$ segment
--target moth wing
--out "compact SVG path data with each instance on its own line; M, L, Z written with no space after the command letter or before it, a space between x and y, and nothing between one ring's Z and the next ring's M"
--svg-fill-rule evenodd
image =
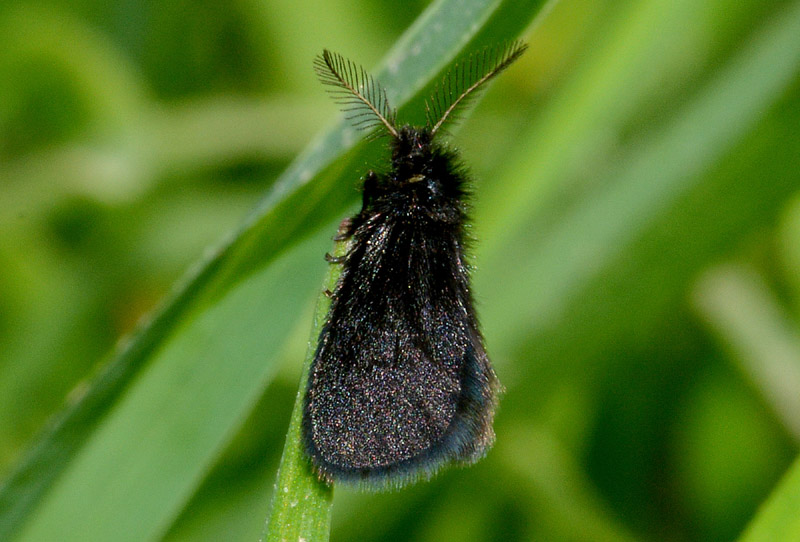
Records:
M382 248L373 243L357 243L365 252L350 255L312 368L304 413L306 444L319 472L328 479L367 480L388 477L403 479L419 472L430 473L446 461L476 461L492 442L491 421L497 384L466 298L452 261L438 261L454 251L432 250L405 236L384 232ZM426 244L438 242L427 231ZM447 236L439 242L449 243Z

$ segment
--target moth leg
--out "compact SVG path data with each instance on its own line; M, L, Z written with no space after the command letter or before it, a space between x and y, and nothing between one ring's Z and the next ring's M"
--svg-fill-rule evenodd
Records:
M338 256L334 256L329 253L325 253L325 259L328 263L335 264L340 264L345 262L346 260L346 255Z
M370 169L367 173L364 179L362 193L362 208L367 208L374 198L378 191L379 175Z
M346 218L341 221L336 236L332 239L336 242L347 241L353 234L353 224L351 218ZM325 258L328 263L340 264L346 260L347 256L346 254L341 256L334 256L329 253L325 253Z
M333 296L333 292L329 289L326 288L323 292L323 293L327 298L331 299Z
M352 222L351 218L344 218L341 222L338 228L337 234L332 239L337 242L342 241L349 239L352 235Z

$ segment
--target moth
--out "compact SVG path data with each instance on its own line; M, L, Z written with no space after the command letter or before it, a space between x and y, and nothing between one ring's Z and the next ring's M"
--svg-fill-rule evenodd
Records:
M518 59L528 46L518 42L472 54L446 74L426 104L426 126L397 125L395 110L390 109L386 91L361 67L326 49L313 63L318 76L358 127L376 129L391 140L391 167L385 174L369 170L363 181L362 210L344 224L337 239L350 241L345 256L334 260L343 266L310 370L303 408L303 436L305 449L318 476L328 482L351 482L368 489L400 486L421 478L429 478L441 467L449 463L471 464L483 456L494 441L493 420L500 385L487 355L473 305L466 255L468 177L456 151L437 139L443 127L489 81Z

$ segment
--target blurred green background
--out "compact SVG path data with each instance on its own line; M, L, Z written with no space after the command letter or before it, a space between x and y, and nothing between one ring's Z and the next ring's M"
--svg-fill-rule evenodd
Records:
M800 421L800 2L775 0L563 0L556 2L496 2L464 37L445 42L432 22L416 55L437 54L438 63L418 78L385 71L390 97L403 97L400 120L420 121L421 101L441 68L474 45L524 37L530 51L495 83L451 137L475 176L474 286L489 351L506 390L496 421L497 443L486 459L468 469L453 469L404 491L373 495L335 488L332 540L731 540L738 537L797 456ZM43 540L56 531L62 540L152 540L255 540L262 532L308 338L312 310L327 264L322 260L340 219L357 208L359 178L368 168L385 166L382 141L357 145L315 77L310 62L325 47L368 67L375 66L428 6L426 2L264 0L198 1L4 1L0 9L0 475L0 539ZM330 160L312 163L318 148L331 148ZM136 327L165 299L149 328ZM342 134L338 147L317 133ZM460 2L439 2L454 11Z

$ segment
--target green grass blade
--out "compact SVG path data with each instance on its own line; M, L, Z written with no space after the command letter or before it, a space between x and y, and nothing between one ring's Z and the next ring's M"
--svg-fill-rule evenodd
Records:
M633 307L657 301L653 294L672 295L659 271L668 261L646 266L656 275L650 293L615 291L616 301L576 295L586 287L608 292L607 280L620 281L623 269L608 272L631 246L651 258L659 224L672 221L670 212L705 183L719 182L702 174L727 157L727 153L755 128L770 106L778 100L797 75L800 64L800 4L796 3L784 16L771 18L688 102L677 105L664 124L634 144L608 168L598 173L594 181L601 189L585 192L563 212L546 233L537 232L532 242L533 225L523 207L535 216L534 208L545 196L534 191L542 185L563 179L565 167L574 167L565 147L593 147L596 109L609 101L627 101L617 91L630 77L588 69L578 75L580 88L608 88L608 95L600 94L588 102L559 101L545 116L576 116L568 127L534 125L518 155L508 159L508 170L501 173L502 181L492 185L499 194L490 193L476 207L476 223L493 225L481 237L490 235L495 242L477 246L482 266L476 277L476 291L489 292L483 312L487 334L501 345L515 345L515 338L534 335L561 318L570 299L590 300L574 308L578 322L597 321L594 326L579 326L596 337L579 341L572 326L559 327L557 333L564 333L563 345L551 335L545 343L557 349L566 347L593 348L594 340L605 341L613 336L599 330L613 321L598 315L610 308L599 303L619 304L629 292ZM610 62L628 48L635 48L643 37L632 31L610 46L598 63ZM750 207L777 201L791 189L791 183L758 187L761 199L739 204ZM644 21L632 19L627 23L635 28L648 21L655 24L662 2L652 1L649 9L637 9ZM577 127L587 129L566 142L565 129L570 135ZM696 264L685 258L668 262L673 266ZM499 289L493 286L507 282L517 285L516 289ZM733 187L713 198L733 197ZM542 146L552 151L539 161ZM711 242L710 237L698 235L683 246L695 239ZM522 255L516 248L523 242L528 249ZM634 324L623 311L616 313L630 324ZM730 214L730 220L743 219L748 215ZM755 177L745 182L763 185L763 181ZM500 316L511 312L519 317L511 320ZM642 282L643 277L631 275L627 280ZM685 269L671 278L696 271ZM633 255L624 258L636 267ZM571 247L572 253L565 257L564 247ZM504 247L512 247L509 253L500 254ZM683 291L683 282L675 288Z
M337 486L332 537L343 540L544 540L660 538L736 539L751 518L745 538L796 539L797 470L788 470L797 450L764 403L725 359L750 348L757 357L782 348L774 325L744 326L743 341L726 350L707 337L687 306L701 273L731 259L757 270L778 297L795 290L797 268L773 257L775 224L800 189L800 80L799 1L561 0L530 37L531 49L486 95L486 100L453 141L474 173L474 289L490 355L506 388L496 422L497 444L474 468L446 471L431 482L376 496ZM229 227L256 193L283 158L266 157L262 134L276 139L275 151L292 138L251 109L212 108L210 116L186 99L209 92L289 92L292 103L312 105L311 117L335 113L308 65L320 48L329 47L369 67L413 16L375 5L349 14L336 1L315 12L313 2L250 3L185 12L153 5L122 26L118 8L83 10L63 0L44 8L16 8L0 17L11 45L0 57L0 201L0 369L0 462L6 470L44 417L129 321L198 246ZM316 491L314 478L301 470L297 427L286 436L316 291L328 266L321 259L345 210L356 206L358 176L385 163L384 142L362 145L359 134L342 123L331 127L291 167L255 213L181 285L158 313L69 396L70 406L0 490L0 540L19 537L199 540L255 540L262 533L284 439L287 453L280 473L289 495ZM477 47L515 37L541 9L540 1L437 2L372 73L388 86L402 122L422 120L421 101L445 66ZM274 497L277 531L305 521L317 526L302 537L326 538L330 495L320 491L308 500ZM303 35L327 18L325 44ZM778 394L790 417L795 396ZM186 30L191 39L173 39L172 25ZM157 105L167 95L177 110Z
M180 332L168 338L115 404L29 516L17 540L146 540L158 538L172 521L272 377L278 366L264 359L264 352L279 351L293 324L292 314L299 313L318 278L312 265L298 272L309 259L318 259L319 243L315 241L303 245L283 259L239 284L217 304L185 323Z
M800 540L800 460L797 460L779 484L769 499L764 503L756 516L740 538L740 542L766 542Z
M269 542L279 542L286 540L325 541L329 536L333 488L318 479L312 470L303 446L302 433L303 406L310 367L317 349L319 335L325 322L330 304L330 299L326 292L334 291L342 266L331 264L322 291L318 298L301 380L293 410L277 477L265 539ZM337 242L333 255L339 257L346 253L346 242Z
M195 268L149 321L142 325L108 361L75 402L67 407L0 488L0 538L5 538L25 525L25 539L58 531L89 534L116 539L143 539L163 532L199 482L223 444L270 377L272 358L264 353L277 351L282 334L269 332L271 339L235 352L230 340L208 363L198 364L196 356L211 354L180 347L192 333L209 332L210 321L220 330L242 331L229 326L254 298L267 316L261 322L288 321L299 311L311 280L307 274L284 296L268 294L240 297L238 293L257 283L266 290L278 288L285 255L297 268L308 269L320 264L312 248L289 252L297 243L333 220L356 198L351 188L357 174L351 165L369 162L376 149L362 144L353 150L358 135L342 123L329 130L296 159L241 228ZM515 38L510 29L519 30L531 21L542 4L537 1L521 3L478 0L443 0L432 5L386 58L383 69L376 72L399 107L432 82L439 71L471 44L477 35L501 41ZM174 476L145 477L154 487L134 484L123 491L119 483L133 481L123 475L111 486L120 492L110 494L99 474L115 479L108 471L112 466L140 476L148 465L167 465L177 451L175 442L166 439L163 446L154 445L148 455L125 454L130 465L108 456L141 443L141 415L150 404L168 405L168 394L150 374L160 374L165 378L197 372L194 393L208 400L208 409L215 408L214 397L228 404L218 423L210 424L191 460L184 460ZM156 435L168 435L169 424L204 429L196 425L198 415L181 402L177 404L170 423L165 416ZM216 396L214 382L238 374L233 368L240 362L254 372L241 380L241 388ZM145 504L154 513L130 515L129 503ZM435 53L419 54L418 43L427 42ZM242 334L242 340L255 341L259 334ZM273 329L286 332L285 325Z
M697 284L693 297L699 313L726 348L732 351L745 377L759 392L794 439L800 443L800 337L795 324L764 283L752 270L740 266L728 265L710 270Z

